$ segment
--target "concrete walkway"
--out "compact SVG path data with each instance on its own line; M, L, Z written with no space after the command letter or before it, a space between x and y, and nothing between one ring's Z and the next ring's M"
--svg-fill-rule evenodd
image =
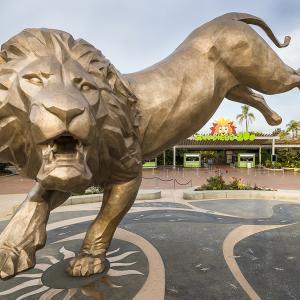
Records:
M26 198L27 194L13 194L1 195L0 193L0 219L6 219L10 218L19 206ZM69 205L85 204L100 203L102 200L102 195L96 194L89 195L75 196L69 198L62 206ZM161 190L146 190L140 189L137 196L137 200L147 200L145 201L153 200L161 198ZM182 198L182 191L180 192L177 191L176 193L164 192L164 198L169 200L173 197L177 199Z
M37 264L35 268L24 272L17 277L0 283L0 298L8 300L22 299L26 296L31 299L88 299L91 294L96 299L124 300L137 299L144 300L199 299L199 294L204 299L270 299L274 300L291 299L299 299L300 291L299 282L300 270L299 266L300 224L300 202L244 199L199 200L187 201L182 199L183 190L163 190L161 199L136 201L117 229L106 259L110 261L110 269L106 275L105 281L101 280L101 274L93 277L87 286L86 279L78 279L75 286L71 278L65 278L65 267L68 259L74 256L79 250L89 224L94 220L99 211L100 202L87 204L60 206L51 213L47 228L47 242L44 249L37 252ZM5 228L7 221L0 221L0 232ZM17 201L23 199L25 195L18 195L11 198ZM0 204L9 201L4 195ZM41 278L47 278L46 284Z
M7 195L0 195L0 218L8 218L12 215L14 210L24 201L27 195L28 194L9 194Z
M225 166L221 166L210 170L202 168L197 169L177 168L162 168L151 170L143 170L143 180L141 186L142 189L151 189L155 188L162 189L172 189L174 186L173 177L177 180L175 185L176 189L186 188L191 186L189 182L191 181L193 186L199 186L206 182L206 179L211 176L218 174L222 174L227 182L233 177L237 177L243 179L243 181L254 185L263 186L274 189L296 190L300 189L300 172L293 172L289 171L285 172L277 172L260 169L247 169L229 168ZM35 182L30 179L24 178L19 175L13 176L0 176L0 194L17 194L26 193L30 191Z

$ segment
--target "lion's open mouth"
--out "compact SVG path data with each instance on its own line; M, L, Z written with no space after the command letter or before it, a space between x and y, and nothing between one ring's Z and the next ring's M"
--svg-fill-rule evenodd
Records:
M43 163L37 177L45 188L58 189L68 191L74 191L83 189L90 182L92 175L86 161L88 146L84 145L83 143L72 136L65 134L67 135L62 135L48 142L42 146Z
M84 147L82 143L71 136L60 136L60 137L54 140L53 141L49 146L48 144L48 150L50 151L48 159L50 162L54 162L60 165L72 163L81 163L84 157Z

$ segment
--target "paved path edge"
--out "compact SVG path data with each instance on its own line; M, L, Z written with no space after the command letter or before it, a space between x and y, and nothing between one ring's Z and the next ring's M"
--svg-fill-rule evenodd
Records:
M183 199L188 200L207 200L230 199L250 199L273 200L296 200L300 201L300 190L282 190L272 191L250 190L228 190L206 191L196 191L192 188L187 190L183 192Z

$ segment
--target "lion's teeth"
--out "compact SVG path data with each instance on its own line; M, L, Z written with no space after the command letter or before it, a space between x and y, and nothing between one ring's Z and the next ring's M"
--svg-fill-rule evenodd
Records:
M54 154L53 151L50 151L49 159L51 162L54 158Z
M84 151L83 145L80 141L76 146L76 150L82 154L83 154L83 149Z
M78 160L80 160L80 155L79 151L77 151L76 156L76 160L80 161Z

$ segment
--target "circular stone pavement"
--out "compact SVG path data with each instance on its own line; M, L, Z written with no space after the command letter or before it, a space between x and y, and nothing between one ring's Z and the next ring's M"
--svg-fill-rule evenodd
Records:
M115 235L107 256L110 268L106 274L98 275L91 278L70 283L64 275L53 272L63 272L62 265L78 251L88 226L98 213L98 204L84 205L61 208L51 214L48 227L48 239L45 248L37 252L37 264L34 268L0 284L0 299L14 300L25 299L55 300L64 299L138 299L142 300L187 299L300 299L300 288L298 280L300 273L300 204L284 201L244 200L234 200L179 202L148 201L144 203L136 203L123 220ZM67 281L65 288L58 284L59 278ZM8 221L1 221L0 230L1 232Z

